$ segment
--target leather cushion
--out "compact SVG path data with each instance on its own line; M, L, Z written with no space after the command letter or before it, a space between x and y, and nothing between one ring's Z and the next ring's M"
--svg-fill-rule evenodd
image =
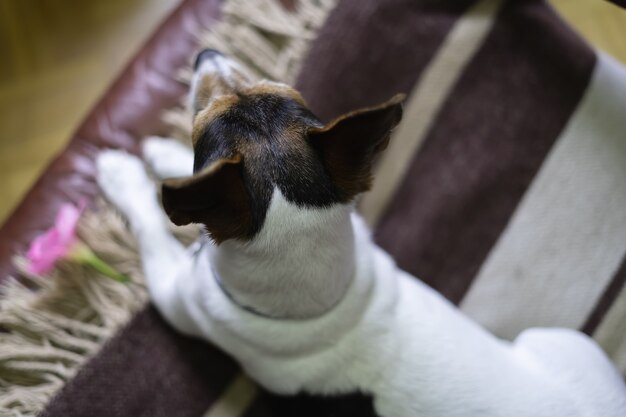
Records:
M94 157L101 148L118 148L137 153L139 141L143 136L162 133L164 126L160 117L163 109L170 108L178 103L187 90L185 86L175 80L176 71L188 63L195 53L198 33L219 16L220 0L185 0L163 23L128 65L102 99L98 102L70 140L67 148L52 161L32 188L6 221L0 230L0 281L12 271L11 259L14 254L24 250L33 237L50 226L60 205L68 201L76 202L82 198L90 200L99 193L94 178Z

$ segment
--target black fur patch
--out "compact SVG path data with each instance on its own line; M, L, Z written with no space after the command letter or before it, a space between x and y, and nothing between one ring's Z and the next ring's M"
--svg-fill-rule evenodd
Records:
M288 201L299 206L312 207L326 207L341 201L340 194L331 180L318 152L308 144L306 133L308 128L322 124L310 111L294 100L274 94L261 94L259 95L241 95L238 102L207 125L204 132L196 142L195 149L194 173L220 158L228 158L237 153L243 155L244 175L244 183L251 198L253 226L252 235L261 229L266 216L274 186L278 187Z
M244 417L299 417L381 417L376 413L374 409L372 396L358 393L336 396L313 396L305 394L301 394L294 396L279 396L265 392L263 392L259 399L252 407L249 411L245 413Z

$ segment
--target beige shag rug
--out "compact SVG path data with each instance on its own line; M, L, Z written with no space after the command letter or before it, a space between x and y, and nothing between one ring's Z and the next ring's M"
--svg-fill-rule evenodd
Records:
M79 224L78 234L100 257L119 271L131 277L133 283L125 285L115 282L84 266L63 262L47 277L32 276L24 271L24 258L15 257L20 276L10 278L2 284L0 300L0 416L35 416L91 356L143 307L147 300L136 242L127 229L125 221L107 203L99 202L95 209L84 214ZM224 0L223 19L199 37L201 46L218 49L238 61L253 79L266 78L292 83L308 45L337 0L302 0L294 11L287 11L274 0ZM182 105L176 109L164 109L164 118L172 128L172 136L188 142L191 118ZM197 227L175 228L176 235L184 242L189 243L199 236ZM190 67L180 71L180 78L187 82L191 75Z

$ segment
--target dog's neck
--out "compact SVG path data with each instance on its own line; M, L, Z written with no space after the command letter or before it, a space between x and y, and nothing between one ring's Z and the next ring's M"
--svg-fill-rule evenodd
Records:
M229 240L211 249L211 264L222 288L237 304L259 314L276 318L303 319L319 316L333 308L344 296L352 280L355 268L354 237L351 219L352 206L336 204L328 208L301 208L287 201L277 188L273 194L271 203L262 229L251 242Z

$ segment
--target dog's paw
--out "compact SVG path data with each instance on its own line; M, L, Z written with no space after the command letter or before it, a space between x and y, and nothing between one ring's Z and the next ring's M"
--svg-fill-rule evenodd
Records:
M139 158L122 151L112 150L104 150L97 156L97 181L106 198L126 215L130 217L139 214L144 210L146 205L152 204L156 197L156 188L153 182L148 178L142 162Z
M168 178L188 176L192 174L194 157L192 150L180 142L173 139L166 139L158 137L149 137L142 143L143 156L146 162L157 176L162 179Z

